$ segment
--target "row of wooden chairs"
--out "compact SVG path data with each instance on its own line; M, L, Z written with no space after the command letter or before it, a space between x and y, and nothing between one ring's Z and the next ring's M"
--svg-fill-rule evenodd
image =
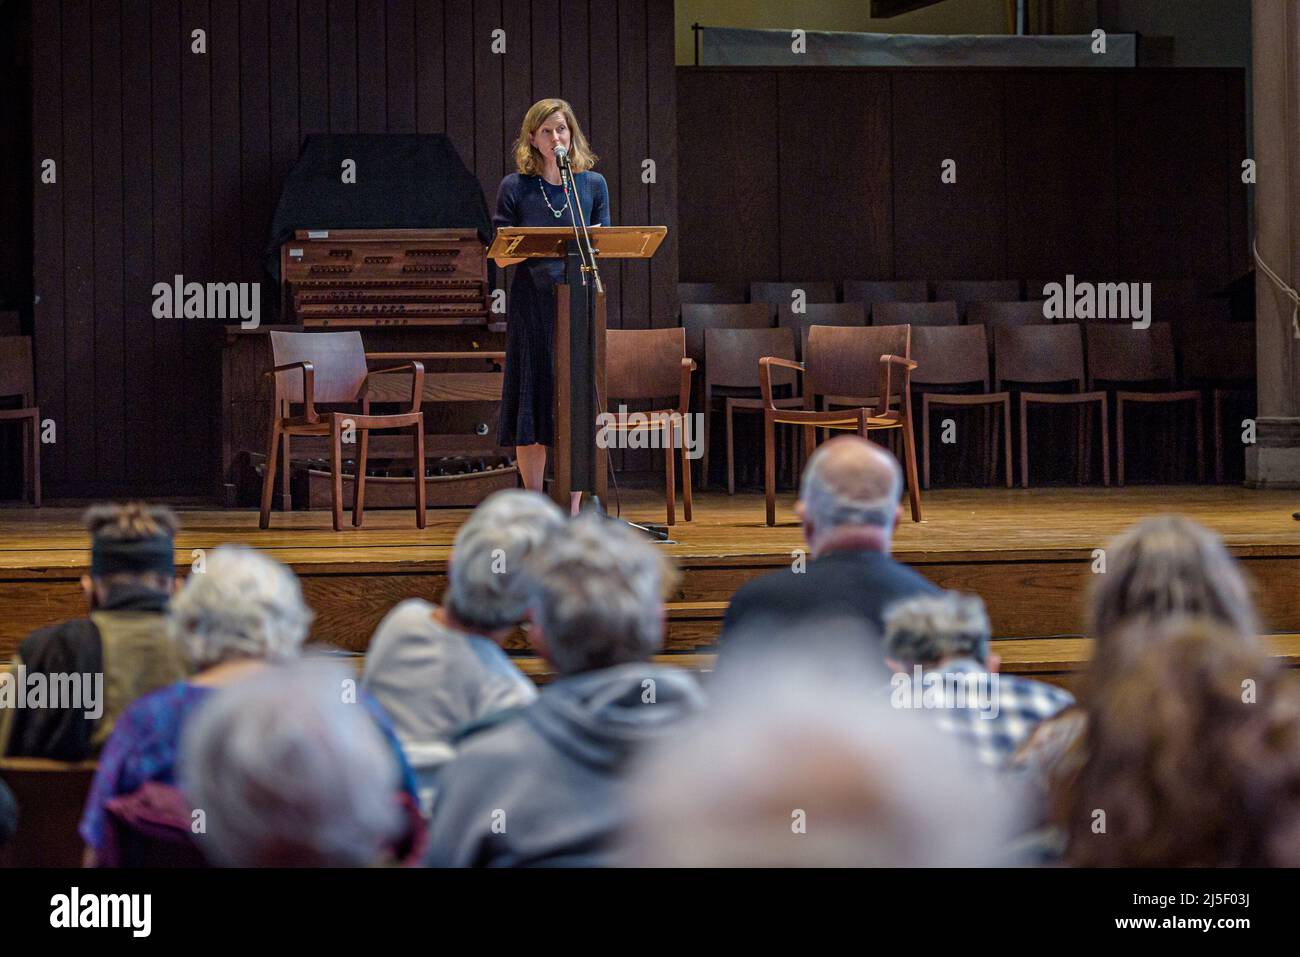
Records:
M951 301L956 305L960 319L964 321L970 304L983 301L1043 300L1048 283L1062 283L1064 276L1049 279L955 280L846 280L841 283L827 281L730 283L724 282L682 282L677 285L681 305L707 303L726 304L767 303L774 313L777 307L791 304L796 293L800 293L804 302L818 304L861 303L869 316L879 304L903 302ZM1206 300L1199 283L1193 279L1168 279L1151 281L1152 298L1162 311L1170 307L1181 308L1186 305ZM877 320L876 324L886 325L892 323Z

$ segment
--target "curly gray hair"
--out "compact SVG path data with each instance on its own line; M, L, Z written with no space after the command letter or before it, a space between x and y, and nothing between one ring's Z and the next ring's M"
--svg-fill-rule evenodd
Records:
M234 658L260 658L274 661L296 657L306 637L314 614L305 604L298 579L286 566L242 545L223 545L207 555L204 572L192 572L181 590L171 601L168 614L168 631L192 665L200 670Z
M478 506L459 530L454 540L445 604L458 621L486 633L517 624L526 612L527 598L520 586L520 573L527 558L566 525L563 513L551 500L537 492L518 490L504 490L491 495Z
M983 601L977 596L949 591L938 595L929 595L901 600L890 605L884 613L884 646L886 655L902 665L932 665L949 658L971 658L981 663L986 660L991 632L990 622Z
M587 513L568 522L568 530L537 555L525 570L530 610L536 623L541 626L550 659L562 674L572 674L647 659L663 645L663 596L676 582L675 568L642 535L599 514Z

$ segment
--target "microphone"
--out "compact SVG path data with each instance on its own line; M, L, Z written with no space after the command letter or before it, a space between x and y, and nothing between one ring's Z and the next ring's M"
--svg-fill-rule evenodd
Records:
M566 168L569 166L568 151L564 146L560 145L555 147L553 152L558 166Z

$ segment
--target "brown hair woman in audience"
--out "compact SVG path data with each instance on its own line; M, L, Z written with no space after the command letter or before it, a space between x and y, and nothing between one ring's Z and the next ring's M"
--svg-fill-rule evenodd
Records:
M564 279L564 260L499 258L498 266L518 265L510 286L504 383L498 431L498 445L515 447L519 469L525 488L542 491L548 447L555 441L554 376L554 287ZM608 186L603 176L592 169L597 159L586 140L570 105L562 99L540 99L525 113L514 148L516 171L503 179L499 188L493 226L574 226L577 202L588 226L610 225ZM574 190L565 190L555 152L558 146L567 150ZM571 507L576 510L581 493L575 491Z

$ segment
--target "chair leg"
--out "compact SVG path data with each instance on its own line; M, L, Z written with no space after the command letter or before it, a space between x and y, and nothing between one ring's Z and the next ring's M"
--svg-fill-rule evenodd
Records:
M273 421L264 471L263 488L259 523L259 527L264 530L268 528L275 484L275 476L281 437L281 425L278 415Z
M674 431L671 419L667 419L661 424L662 434L666 441L662 446L664 454L667 525L672 526L676 524L676 488L674 460L675 449L673 443Z
M368 429L360 430L354 480L354 495L352 513L352 526L361 527L364 510L364 498L368 453Z
M330 413L331 490L331 504L333 529L337 532L342 530L342 440L341 429L342 415L338 413Z
M32 446L31 459L32 479L33 507L41 508L41 477L40 466L41 452L40 429L40 417L39 410L32 420Z
M710 450L709 446L710 434L710 422L712 406L710 397L707 390L704 399L703 454L700 460L701 464L701 472L699 483L701 490L707 490L708 484L708 474L710 459Z
M724 408L727 479L727 489L728 495L735 495L734 431L734 408L726 404Z
M1021 485L1024 489L1029 487L1028 456L1028 438L1027 415L1028 403L1022 394L1020 398L1020 461Z
M764 411L764 480L766 519L766 526L775 526L775 425L771 413Z
M922 411L923 415L922 432L922 475L923 487L928 491L931 487L931 461L930 438L930 399L929 394L922 394Z
M679 426L680 434L682 484L684 508L684 518L687 523L692 522L692 488L691 463L689 459L685 432L686 428L686 419L684 415Z
M1116 403L1116 470L1117 486L1121 487L1125 486L1125 452L1124 441L1125 437L1124 422L1124 399L1117 396Z
M918 523L922 521L922 513L916 463L915 444L910 416L904 418L902 427L903 435L902 437L908 489L913 523Z
M1011 426L1011 410L1010 399L1007 397L1002 400L1003 408L1003 425L1005 452L1005 485L1008 489L1013 487L1012 431Z
M414 426L415 464L414 472L415 480L415 493L416 525L419 530L427 527L427 514L425 468L425 450L423 412L421 412Z
M1197 481L1200 485L1205 483L1206 476L1205 447L1203 431L1203 414L1201 402L1199 396L1192 401L1194 410L1195 432L1196 466Z
M1100 399L1100 422L1102 462L1102 472L1103 486L1110 487L1109 422L1107 397L1102 395Z
M291 480L291 459L290 436L287 432L282 432L281 439L281 481L282 507L284 511L288 512L292 510Z
M1215 478L1216 484L1223 484L1225 480L1225 470L1222 431L1222 397L1216 389L1212 394L1213 418L1215 457Z

